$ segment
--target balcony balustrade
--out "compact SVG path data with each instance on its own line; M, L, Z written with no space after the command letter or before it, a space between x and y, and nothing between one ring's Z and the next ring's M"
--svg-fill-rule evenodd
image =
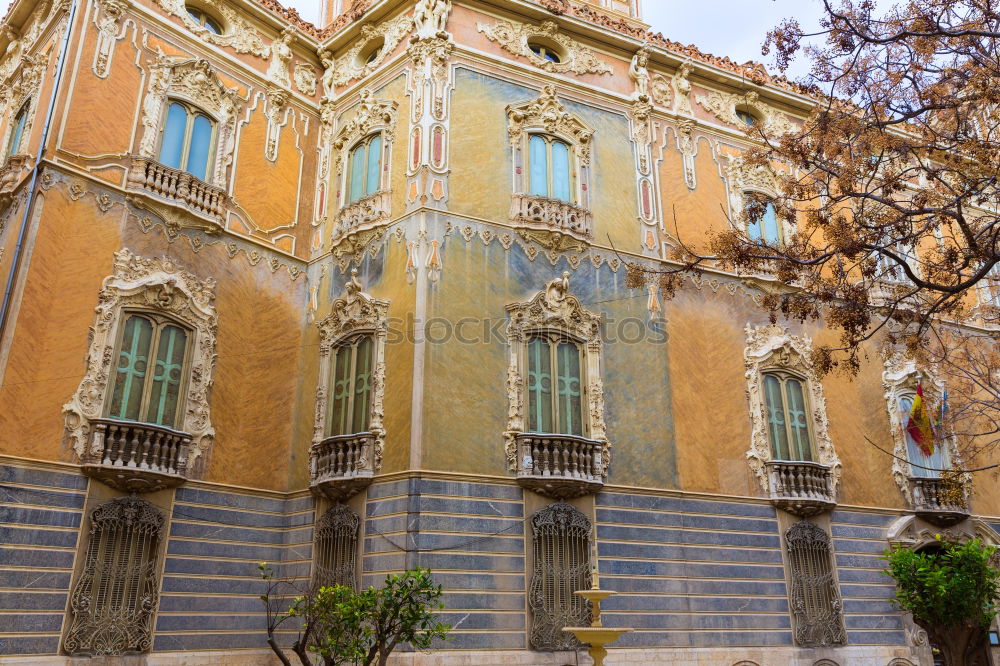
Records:
M969 500L967 490L941 478L909 477L909 485L913 510L920 517L933 524L943 527L950 526L962 521L970 515Z
M382 235L384 226L388 224L391 218L392 190L382 190L345 206L338 212L334 220L335 224L332 242L332 248L336 256L362 251L369 241Z
M593 217L590 211L565 201L540 196L525 194L513 194L510 215L511 221L516 228L526 230L531 238L552 249L560 249L572 246L583 247L593 240Z
M598 492L604 485L602 459L604 446L603 442L569 435L551 434L517 433L515 437L518 453L517 481L521 486L548 497L563 499L577 497Z
M99 480L114 488L128 492L149 492L177 486L186 481L188 451L192 440L189 434L158 425L104 418L92 420L90 442L81 460L83 473Z
M183 207L196 215L212 220L220 229L224 218L228 197L224 189L210 185L187 172L169 167L149 158L133 156L128 181L129 190L149 195L158 200Z
M801 517L809 517L831 509L836 505L831 468L825 465L811 462L768 461L766 465L770 484L770 500L773 505Z
M335 501L342 501L352 496L370 484L374 474L375 435L370 432L348 435L332 436L312 445L310 456L310 488L315 492L326 496Z

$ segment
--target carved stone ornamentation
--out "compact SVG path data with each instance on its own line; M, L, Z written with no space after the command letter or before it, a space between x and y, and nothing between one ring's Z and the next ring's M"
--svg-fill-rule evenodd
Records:
M434 38L448 38L446 29L452 6L451 0L419 0L414 8L413 19L415 32L413 40L418 40Z
M166 56L161 52L148 71L149 81L143 104L143 134L139 144L139 153L142 157L155 158L155 149L162 121L163 107L168 96L181 98L189 101L213 115L217 124L214 168L210 184L225 188L228 169L233 159L238 116L243 103L236 89L226 88L208 61L197 59L177 59Z
M746 127L745 122L737 115L737 111L742 110L750 112L762 125L762 129L771 136L779 136L793 130L794 126L790 119L784 114L762 103L756 91L751 91L741 94L725 93L717 91L712 91L707 94L697 96L697 102L722 122L739 127Z
M265 148L265 157L270 161L276 161L278 154L278 146L284 113L289 96L287 92L279 88L272 87L267 90L267 105L265 113L267 120L267 126Z
M691 190L695 190L697 183L695 163L695 158L697 154L697 144L693 137L694 122L690 120L683 120L678 125L677 143L683 159L685 184Z
M372 476L381 469L384 444L385 349L388 327L389 302L374 298L364 293L355 268L345 286L344 295L333 303L330 315L317 323L320 333L320 364L311 459L311 484L314 490L334 499L341 500L352 495L370 483ZM331 367L334 348L345 339L360 334L373 335L374 353L371 381L371 411L367 432L354 435L326 437L326 418L329 397L328 384L331 380Z
M31 128L36 115L40 85L48 63L45 54L31 55L25 53L19 57L19 69L13 73L14 78L8 84L0 84L0 108L8 117L12 117L22 109L26 109L26 116L19 144L10 148L10 154L26 154L31 136ZM13 123L9 123L7 136L3 137L5 146L9 144L14 128Z
M282 31L280 37L273 41L270 47L270 62L266 75L269 80L285 88L291 88L291 81L289 73L289 68L292 57L291 45L294 39L294 30L289 27Z
M844 644L848 640L843 620L843 610L832 561L832 548L828 534L816 524L803 520L791 526L784 534L787 549L791 582L790 595L790 608L794 622L794 635L796 645L804 647L823 647Z
M569 272L564 272L561 277L552 280L528 302L510 304L506 307L509 318L507 330L509 357L507 377L508 406L508 423L505 431L506 453L509 469L518 473L519 480L524 479L531 488L552 496L565 497L596 491L606 478L610 462L610 444L607 439L604 415L604 393L600 375L602 346L601 333L601 315L586 310L575 296L569 294ZM538 438L528 431L526 410L527 344L532 333L558 332L581 344L586 426L586 438L540 433ZM548 479L549 484L534 483L534 476L551 476L555 472L557 478ZM538 448L543 456L536 465L531 450ZM521 448L531 459L527 466ZM569 484L557 485L554 481L565 481Z
M410 33L414 25L412 16L405 14L379 24L367 24L362 27L353 47L338 59L333 59L332 55L324 49L319 54L325 68L323 83L326 96L331 97L336 86L343 86L354 80L368 76L376 70L395 49L402 39ZM369 61L368 57L376 48L377 52Z
M688 63L682 63L672 79L674 93L673 108L674 113L693 117L694 113L690 100L691 86L689 79L691 68Z
M77 390L63 407L66 439L81 459L97 461L105 458L106 430L102 438L94 425L102 419L116 361L115 348L119 328L124 324L124 314L130 311L144 311L168 315L191 330L189 373L176 432L183 436L186 453L184 460L163 458L162 465L169 475L190 470L211 445L214 435L210 414L209 397L216 360L215 345L217 330L217 315L213 304L215 281L211 279L202 280L182 269L167 258L143 258L123 249L115 253L113 273L105 278L98 296L95 323L91 330L85 373Z
M823 386L815 372L811 358L811 341L808 337L791 335L783 325L775 324L755 328L748 324L746 330L747 344L744 351L746 390L752 427L750 447L746 455L750 466L764 491L769 493L773 490L766 465L772 458L772 450L767 431L767 409L763 389L763 373L768 370L783 370L799 376L806 389L807 410L811 423L814 450L818 463L830 469L829 491L835 498L841 474L841 463L830 438Z
M594 132L582 119L566 110L558 98L554 86L545 85L536 100L509 105L507 111L509 123L508 134L512 147L519 149L526 135L533 130L550 133L567 139L576 145L576 157L583 166L589 166L591 159L591 142Z
M155 0L156 4L169 14L177 17L189 29L205 41L216 46L229 47L238 53L251 54L265 59L271 56L271 48L266 42L262 34L231 5L221 0L203 0L210 12L221 19L223 31L218 34L202 26L191 17L187 9L185 0Z
M649 46L644 44L636 53L631 62L629 70L629 75L633 82L635 87L633 95L633 99L640 102L649 102L650 98L650 74L648 68L648 60Z
M317 87L317 78L315 69L312 65L305 63L298 63L295 68L293 77L296 89L300 92L311 97L315 95Z
M100 78L106 78L109 72L109 67L117 40L121 19L130 5L124 0L101 0L97 5L100 9L100 18L95 20L98 30L98 36L93 65L93 73Z
M0 168L0 210L4 209L10 204L14 197L14 192L32 167L33 160L31 156L23 154L11 154ZM0 222L0 231L4 227Z
M579 75L586 74L610 74L614 71L608 64L600 60L594 52L568 36L560 32L557 23L547 20L537 25L504 20L498 20L490 26L482 23L477 24L478 31L510 53L524 58L536 66L549 72L560 73L572 72ZM528 44L537 39L558 44L562 51L559 62L554 62L533 52Z

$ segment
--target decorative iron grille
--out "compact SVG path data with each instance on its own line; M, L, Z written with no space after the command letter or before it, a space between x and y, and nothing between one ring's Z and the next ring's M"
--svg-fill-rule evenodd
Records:
M591 564L591 523L586 516L568 503L558 502L535 513L531 519L534 561L528 601L533 615L530 640L535 649L548 651L577 649L582 645L573 635L562 631L565 626L589 626L591 621L590 603L573 593L578 590L589 588Z
M345 586L354 589L356 585L356 557L360 517L343 504L337 504L322 515L316 526L315 547L316 551L314 583L318 586Z
M842 604L832 570L830 539L824 530L813 523L802 520L790 527L785 533L792 582L791 595L791 607L795 622L795 641L799 646L812 647L838 645L846 642L846 634L842 617Z
M161 512L149 503L134 496L112 499L100 505L90 514L91 530L84 569L74 589L71 601L72 623L62 646L70 655L122 655L150 651L152 635L152 618L158 603L158 574L159 547L163 537L164 518Z

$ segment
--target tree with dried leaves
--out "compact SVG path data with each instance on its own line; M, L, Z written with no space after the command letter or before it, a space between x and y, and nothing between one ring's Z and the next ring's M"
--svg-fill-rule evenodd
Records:
M765 170L777 185L774 199L749 196L744 209L730 215L730 230L712 235L707 253L686 247L683 236L672 267L652 269L631 263L628 283L639 287L657 278L667 297L679 286L681 275L712 265L744 275L770 275L785 285L764 296L771 313L802 321L819 319L840 333L839 345L816 348L815 361L821 371L857 372L866 353L877 348L885 355L902 350L925 368L935 367L948 386L950 421L968 466L978 454L1000 445L1000 358L996 344L1000 322L1000 17L995 0L911 0L878 12L874 0L822 0L825 11L821 33L807 34L795 20L786 21L768 34L762 52L773 54L780 70L803 52L813 65L805 85L810 92L811 111L781 135L768 122L746 128L751 148L739 157L742 170ZM765 233L768 223L785 234Z

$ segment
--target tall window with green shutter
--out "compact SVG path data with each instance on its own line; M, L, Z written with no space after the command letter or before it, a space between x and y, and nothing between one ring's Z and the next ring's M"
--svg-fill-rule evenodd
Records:
M578 343L564 336L554 333L535 333L528 339L527 356L528 428L530 432L563 434L579 436L586 436L584 425L583 406L582 350Z
M381 133L376 133L367 137L351 149L349 156L348 191L349 189L348 203L352 203L379 191L381 182L383 142Z
M814 461L810 427L810 415L808 406L805 381L796 376L786 373L770 372L763 375L767 429L772 449L773 459L787 461Z
M180 421L189 332L171 320L154 314L133 312L125 315L119 342L117 360L107 417L147 423L174 428Z
M332 436L354 434L368 431L370 418L372 397L372 377L374 361L374 340L372 334L362 334L349 339L334 348L327 429L328 435Z

